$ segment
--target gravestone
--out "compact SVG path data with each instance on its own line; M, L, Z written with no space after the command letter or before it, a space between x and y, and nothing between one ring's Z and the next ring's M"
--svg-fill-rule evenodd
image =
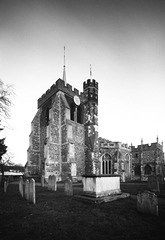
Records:
M159 186L159 182L156 175L152 175L148 177L148 185L147 185L149 190L151 191L158 192L160 191Z
M48 179L48 190L51 190L52 178L51 174Z
M4 193L6 193L7 187L7 181L4 181Z
M53 176L51 174L50 181L50 189L52 192L53 180Z
M125 173L126 172L122 171L122 178L121 176L122 182L125 182Z
M41 179L41 186L44 187L44 176L42 176Z
M157 195L154 193L149 191L145 191L141 193L138 193L137 198L137 209L138 211L143 213L147 213L158 216L158 202Z
M54 174L52 177L52 191L56 191L57 190L57 186L56 177Z
M7 183L6 188L7 188L10 182L10 176L8 176L7 181Z
M23 197L23 180L22 176L20 176L19 181L19 191L22 197Z
M29 191L30 189L29 193L30 192L29 196L30 194L29 198L29 201L33 203L34 205L36 203L36 199L35 188L35 181L33 178L30 180L30 184Z
M66 179L68 180L65 180L64 184L65 194L69 196L72 196L73 194L73 190L72 181L70 179Z
M29 181L30 180L26 179L25 184L25 199L28 200L29 200Z
M156 175L157 177L158 182L161 184L163 184L164 180L163 181L163 176L159 174L160 175Z

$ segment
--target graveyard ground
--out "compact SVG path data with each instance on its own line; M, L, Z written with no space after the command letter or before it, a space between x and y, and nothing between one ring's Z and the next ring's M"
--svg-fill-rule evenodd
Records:
M165 198L159 198L159 217L155 216L138 213L136 209L136 194L140 191L146 189L146 184L131 183L129 184L121 184L121 188L123 192L129 192L135 196L132 198L119 200L111 202L98 204L94 204L78 201L70 196L65 196L63 186L59 184L57 192L48 191L46 187L36 186L36 205L29 203L20 196L18 189L18 183L9 185L6 193L0 192L0 240L13 240L17 239L30 240L47 240L52 239L63 240L67 239L80 240L98 240L109 239L114 240L118 239L137 240L135 239L141 240L145 239L154 240L164 239L165 233ZM82 189L82 184L74 184L74 195L83 190ZM165 193L165 184L161 186L161 191Z

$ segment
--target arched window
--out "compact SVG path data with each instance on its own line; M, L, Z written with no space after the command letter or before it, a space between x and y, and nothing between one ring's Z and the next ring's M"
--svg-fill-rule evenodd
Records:
M81 124L82 124L83 120L82 118L83 118L82 114L82 110L81 106L76 106L74 102L73 101L70 105L70 119L73 121L75 121Z
M151 167L148 163L144 168L144 174L147 175L151 175L152 168Z
M112 170L111 161L111 156L107 153L105 153L102 157L102 174L111 174Z
M81 106L78 106L77 109L77 122L81 124L82 124L83 120L82 122L82 110Z
M75 108L75 104L73 103L71 103L70 108L70 118L73 122L74 120L74 116Z

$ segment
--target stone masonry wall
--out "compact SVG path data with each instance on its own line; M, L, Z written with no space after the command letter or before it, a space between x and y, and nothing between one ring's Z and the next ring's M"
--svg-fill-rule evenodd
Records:
M80 124L70 120L67 120L67 130L68 148L67 159L67 163L68 164L63 164L66 170L66 165L68 169L67 170L68 174L72 177L76 177L80 179L85 172L85 161L84 142L84 137L85 139L84 132L84 126Z
M28 152L28 156L27 167L26 171L29 175L32 174L34 175L39 173L40 169L40 111L39 109L35 116L33 120L32 119L31 128L31 133L29 137L29 140L30 144L29 148L27 152Z
M60 181L61 169L61 155L60 150L61 152L60 146L61 138L61 134L60 119L61 121L60 114L60 95L58 94L56 94L52 101L52 105L50 111L50 116L48 132L47 145L47 153L45 157L45 176L46 180L49 176L50 175L55 175Z

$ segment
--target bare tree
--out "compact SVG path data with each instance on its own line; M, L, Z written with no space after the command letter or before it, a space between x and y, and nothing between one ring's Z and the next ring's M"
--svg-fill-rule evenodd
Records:
M10 107L12 104L12 98L14 94L13 87L12 85L8 85L4 84L4 83L0 78L0 122L1 126L2 126L3 126L4 122L6 121L6 119L10 118ZM1 131L2 129L2 127L1 128L0 129Z
M10 106L12 105L13 87L10 85L5 85L3 81L0 78L0 130L1 132L4 128L6 124L6 120L9 118L10 118ZM5 138L1 139L0 140L0 170L2 173L2 179L3 181L4 173L4 167L5 165L9 165L11 161L10 162L10 157L8 153L7 152L7 147L4 142L5 140Z
M5 161L3 158L3 157L6 153L7 151L7 147L4 143L4 139L5 141L4 137L3 139L0 139L0 172L2 173L2 177L1 182L3 186L4 176L4 168L5 164L9 161Z

